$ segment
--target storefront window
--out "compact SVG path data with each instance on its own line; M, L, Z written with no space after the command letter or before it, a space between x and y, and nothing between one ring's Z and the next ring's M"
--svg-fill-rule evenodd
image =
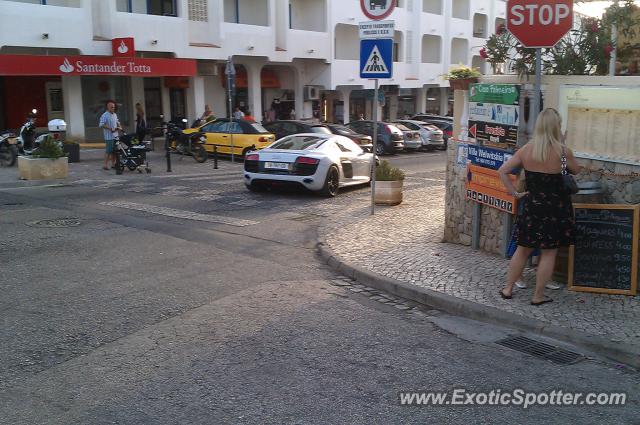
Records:
M131 103L129 83L129 79L125 77L93 76L86 76L81 79L83 103L84 116L87 138L98 140L102 137L98 126L100 115L105 111L106 103L109 99L115 101L116 105L116 112L123 128L130 130L131 118Z

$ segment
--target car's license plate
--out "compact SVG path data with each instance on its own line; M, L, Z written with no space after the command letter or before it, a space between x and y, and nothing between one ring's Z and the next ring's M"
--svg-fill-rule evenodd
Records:
M288 163L278 162L265 162L265 168L274 169L284 170L288 170L289 169L289 165Z

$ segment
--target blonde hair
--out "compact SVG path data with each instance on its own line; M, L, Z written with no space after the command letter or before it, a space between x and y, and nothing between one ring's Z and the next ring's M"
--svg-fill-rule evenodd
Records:
M545 108L539 115L536 122L532 143L531 158L539 162L547 162L551 150L555 150L560 156L562 151L561 134L561 119L557 111L552 108Z

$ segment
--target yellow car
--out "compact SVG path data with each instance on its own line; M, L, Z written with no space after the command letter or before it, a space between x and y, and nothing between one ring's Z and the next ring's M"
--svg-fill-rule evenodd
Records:
M233 145L233 153L244 157L247 152L254 150L259 150L264 148L275 141L275 136L267 131L261 124L241 119L239 120L234 119L231 123L225 117L208 122L197 127L184 130L184 133L190 133L200 131L205 133L206 137L205 148L209 153L213 153L214 145L217 145L217 152L224 154L231 154Z

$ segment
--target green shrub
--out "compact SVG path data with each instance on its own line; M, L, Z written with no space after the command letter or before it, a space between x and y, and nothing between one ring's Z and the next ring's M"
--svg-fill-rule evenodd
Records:
M391 166L388 161L384 160L376 167L376 172L375 176L377 181L402 181L405 177L405 173L400 169L396 167Z
M55 159L66 156L59 142L49 135L41 143L37 149L35 149L32 155L35 158L46 158Z

